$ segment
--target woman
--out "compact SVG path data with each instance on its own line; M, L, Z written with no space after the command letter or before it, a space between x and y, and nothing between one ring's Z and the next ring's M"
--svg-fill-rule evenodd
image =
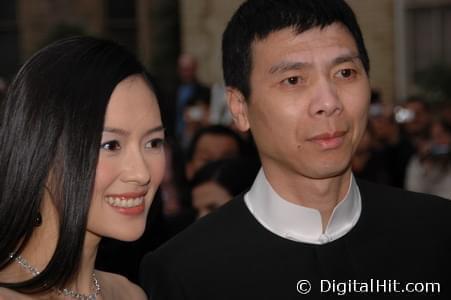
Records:
M0 295L6 298L12 293L15 300L27 295L35 299L146 299L143 291L122 276L94 270L97 247L102 236L127 241L138 239L145 229L147 214L154 195L162 179L165 162L163 148L164 135L157 98L143 67L130 53L112 42L86 37L76 37L54 43L40 51L27 61L18 73L0 109L0 218Z

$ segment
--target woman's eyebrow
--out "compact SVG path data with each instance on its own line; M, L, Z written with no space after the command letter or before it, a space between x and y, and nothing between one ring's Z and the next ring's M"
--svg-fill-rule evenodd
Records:
M103 129L103 133L104 132L112 133L124 136L128 136L130 133L126 130L119 128L110 127L106 127ZM157 132L163 131L165 130L163 126L161 125L160 125L146 131L144 135L148 135Z

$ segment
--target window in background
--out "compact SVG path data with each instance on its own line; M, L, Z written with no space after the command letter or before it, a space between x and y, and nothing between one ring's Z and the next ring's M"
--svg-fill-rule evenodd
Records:
M446 64L451 65L451 3L444 6L411 8L407 10L407 16L406 20L407 24L407 56L408 62L407 66L409 82L416 83L416 77L415 75L435 65Z

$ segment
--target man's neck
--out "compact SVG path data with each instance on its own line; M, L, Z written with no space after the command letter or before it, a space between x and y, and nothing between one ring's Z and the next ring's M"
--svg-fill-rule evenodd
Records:
M337 205L345 196L348 190L351 178L351 172L350 168L339 175L326 178L316 179L307 177L301 174L296 173L289 170L283 170L272 168L268 168L263 165L263 170L268 181L276 192L284 199L295 204L310 208L316 209L320 212L323 226L323 230L326 228L333 211Z

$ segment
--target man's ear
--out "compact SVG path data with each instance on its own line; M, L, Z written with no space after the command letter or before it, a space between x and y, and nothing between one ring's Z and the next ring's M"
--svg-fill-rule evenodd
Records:
M243 132L248 131L250 127L248 117L248 105L242 93L238 90L234 88L228 87L227 86L226 93L228 107L234 121L236 128Z

